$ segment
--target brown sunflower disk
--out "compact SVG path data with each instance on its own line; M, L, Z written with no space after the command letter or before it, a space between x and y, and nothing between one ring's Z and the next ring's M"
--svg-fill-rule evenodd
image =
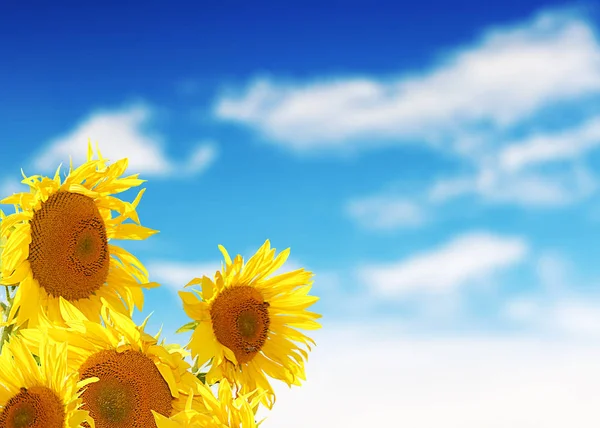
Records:
M92 377L98 377L99 381L88 385L82 395L83 409L89 411L95 422L97 428L148 428L156 426L151 409L165 416L170 416L173 410L171 393L168 385L152 360L140 352L129 350L120 353L115 350L104 350L90 356L80 369L80 379L86 379Z
M237 286L225 289L212 303L210 312L215 336L220 343L232 350L239 363L249 362L259 352L266 340L270 323L268 308L268 304L258 290L250 286Z
M5 428L64 428L65 414L64 405L56 394L51 389L41 386L36 386L28 389L24 388L9 400L0 414L0 427Z
M72 301L89 297L105 283L108 275L110 260L106 230L102 217L93 199L87 196L70 192L62 191L51 195L34 214L31 223L31 242L29 246L29 260L34 277L49 295Z

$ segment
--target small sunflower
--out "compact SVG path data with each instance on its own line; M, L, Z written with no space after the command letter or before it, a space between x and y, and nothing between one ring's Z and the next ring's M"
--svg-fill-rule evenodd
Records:
M46 335L57 341L68 343L67 352L70 369L79 372L80 379L97 378L97 382L93 383L82 393L83 407L94 418L96 428L143 428L156 427L152 411L167 416L184 409L188 391L197 389L200 382L190 371L190 365L183 360L187 352L174 345L170 346L158 343L158 339L143 332L147 320L140 326L136 326L131 319L113 309L103 299L101 313L103 324L90 321L72 305L61 298L60 309L68 327L52 326L43 321L38 329L21 329L21 335L29 346L35 346Z
M0 203L15 205L15 213L4 217L0 224L0 239L7 238L1 262L0 284L19 285L8 318L7 323L33 327L39 322L39 314L43 311L56 322L61 322L58 299L62 298L72 303L91 319L98 319L102 297L123 313L132 312L134 304L141 310L143 303L143 289L158 285L148 282L148 272L134 256L125 250L109 243L111 239L145 239L157 232L140 225L136 209L145 189L141 190L132 203L122 201L112 195L142 184L137 174L121 178L127 167L128 159L122 159L109 166L98 150L98 159L93 161L93 151L89 144L87 162L75 169L71 166L65 179L61 182L59 166L53 179L36 175L23 178L22 183L30 186L30 192L18 193L4 199ZM128 218L134 222L125 223ZM113 217L113 211L119 214Z
M255 396L251 401L249 396L241 395L233 399L231 384L224 378L219 384L217 398L208 386L201 384L197 391L202 400L203 411L195 410L192 405L193 393L189 394L185 409L169 418L154 412L157 428L257 428L261 423L256 423L253 409L259 406L260 394L248 394Z
M274 402L274 392L266 376L284 381L289 385L300 385L300 381L305 379L304 362L308 357L307 352L299 346L298 342L310 349L311 339L296 329L317 329L321 327L315 320L321 315L305 310L319 299L308 295L312 285L312 273L302 269L274 276L270 276L284 264L289 254L289 248L276 256L268 240L245 265L240 254L232 261L225 249L219 246L225 260L225 268L215 274L214 281L205 276L191 281L187 286L201 284L202 291L179 292L186 313L195 321L192 325L194 329L188 346L199 367L211 360L211 366L206 378L210 384L226 379L238 387L242 394L255 390L266 391L261 402L271 408Z
M45 340L41 341L35 353L39 358L39 365L32 354L18 337L13 337L4 347L0 356L0 428L74 428L82 426L87 420L93 427L93 423L87 411L81 409L82 402L80 395L86 385L97 380L92 377L80 382L76 373L67 367L66 344L49 343Z

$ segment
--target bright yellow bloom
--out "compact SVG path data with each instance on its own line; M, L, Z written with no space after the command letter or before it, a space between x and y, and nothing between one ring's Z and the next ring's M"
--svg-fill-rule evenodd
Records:
M296 329L316 329L321 327L315 320L321 315L305 310L319 299L308 295L312 285L312 273L302 269L274 276L270 276L285 263L290 249L281 252L277 257L268 240L245 265L240 254L232 261L225 249L219 246L225 260L225 268L215 274L214 281L205 276L191 281L188 286L200 284L203 291L180 292L185 311L196 323L188 346L200 367L211 360L211 367L206 378L210 384L226 379L238 387L243 394L256 390L265 391L262 402L270 408L274 402L274 392L266 376L284 381L289 385L300 385L300 381L305 379L304 362L308 357L306 350L301 348L297 342L310 349L311 339Z
M73 428L80 427L83 422L87 421L94 426L87 411L80 409L82 402L80 398L81 388L96 380L92 378L79 382L77 373L67 368L66 344L49 343L45 340L41 340L35 354L39 356L40 364L37 363L32 354L18 337L12 337L10 341L4 345L0 359L0 427L7 428Z
M249 396L241 395L233 399L231 386L225 378L219 383L218 396L216 398L210 388L202 384L197 391L202 400L203 411L193 410L192 401L193 394L190 394L184 410L168 418L154 412L155 418L158 428L257 428L260 423L255 423L255 415L252 409L257 408L260 394L249 394L255 397L249 402Z
M70 368L79 372L82 380L96 376L98 381L88 387L82 395L85 409L89 411L98 428L156 427L152 410L166 416L184 409L188 392L197 388L200 382L190 371L190 366L184 359L186 352L176 345L168 346L158 342L158 338L144 332L146 321L138 328L130 318L113 310L104 300L101 314L104 325L90 321L72 305L61 298L61 312L69 327L52 326L43 321L38 329L27 329L19 331L28 345L35 346L46 335L57 341L68 343L67 354Z
M121 178L128 165L128 159L122 159L109 166L98 150L98 160L92 160L93 152L89 144L87 162L74 170L71 164L68 176L61 182L59 166L53 179L37 175L24 178L23 183L29 185L31 192L15 194L0 201L5 204L15 204L15 213L4 218L0 224L0 238L7 238L2 257L0 283L19 285L8 319L8 323L32 327L38 324L40 313L45 312L54 322L60 322L59 297L72 303L91 319L99 319L100 301L103 297L122 313L132 312L134 304L141 310L143 303L142 289L158 285L148 282L148 273L142 264L132 255L120 247L109 244L111 239L144 239L157 232L140 225L136 209L145 189L141 190L132 203L122 201L112 195L142 184L137 174ZM113 218L113 211L119 214Z

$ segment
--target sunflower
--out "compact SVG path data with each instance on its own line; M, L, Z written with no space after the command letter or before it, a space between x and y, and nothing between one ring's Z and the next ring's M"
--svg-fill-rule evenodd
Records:
M39 359L39 365L32 354L18 337L13 337L4 347L0 356L0 428L75 428L88 421L93 424L88 412L80 408L82 403L80 395L86 385L97 380L92 377L80 382L76 373L67 368L66 344L51 343L45 340L40 341L39 346L35 352Z
M187 352L174 345L168 346L158 342L158 337L152 337L143 331L147 320L140 326L136 326L131 319L115 310L103 299L101 313L103 324L90 321L76 308L61 298L60 309L68 327L48 325L46 319L41 321L39 329L26 329L19 331L29 346L35 346L46 335L57 341L68 343L67 352L70 369L79 372L80 380L99 378L82 393L83 409L88 410L98 428L144 428L155 427L152 410L167 417L185 408L187 393L191 390L196 391L200 382L190 371L190 366L184 359Z
M296 329L317 329L321 327L315 320L321 315L305 310L319 299L308 295L312 285L312 272L301 269L275 276L270 276L284 264L289 254L289 248L276 256L268 240L245 264L240 254L232 261L225 249L219 246L225 260L225 266L215 274L214 281L205 276L191 281L187 286L201 285L201 291L179 292L185 311L195 321L191 324L194 330L187 346L196 360L196 365L201 366L211 360L211 365L205 380L212 384L225 379L238 387L241 394L256 390L265 391L262 402L271 409L276 397L266 376L284 381L289 385L300 385L300 380L304 380L304 362L308 357L307 352L298 343L310 349L311 339Z
M94 161L92 147L88 145L87 162L75 169L71 166L65 179L61 182L60 165L53 179L37 175L23 178L22 183L30 186L30 192L18 193L4 199L0 203L15 205L15 213L4 217L0 225L0 238L6 238L6 245L2 253L0 284L19 285L7 322L34 327L39 321L39 315L43 310L56 322L61 322L58 299L62 298L72 303L91 319L98 319L102 297L123 313L132 312L134 304L141 310L143 303L142 289L159 285L148 281L148 273L142 264L132 255L120 247L109 244L111 239L144 239L157 232L140 225L136 209L145 189L141 190L132 203L122 201L112 195L142 184L137 174L121 178L128 165L128 159L122 159L109 166L98 150L98 159ZM128 218L134 222L124 223ZM113 218L113 211L119 214Z
M202 384L197 391L202 399L203 411L195 410L192 405L193 393L189 394L185 409L169 418L154 412L157 428L257 428L260 423L256 423L253 408L257 408L260 394L248 394L255 396L251 401L248 396L241 395L233 399L231 384L224 378L219 384L217 398L208 386Z

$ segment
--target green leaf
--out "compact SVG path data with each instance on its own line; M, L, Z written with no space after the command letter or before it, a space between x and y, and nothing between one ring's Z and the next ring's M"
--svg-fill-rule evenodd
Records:
M191 322L186 324L182 326L177 330L176 329L176 333L181 333L194 330L197 327L198 323L197 321L193 321Z

